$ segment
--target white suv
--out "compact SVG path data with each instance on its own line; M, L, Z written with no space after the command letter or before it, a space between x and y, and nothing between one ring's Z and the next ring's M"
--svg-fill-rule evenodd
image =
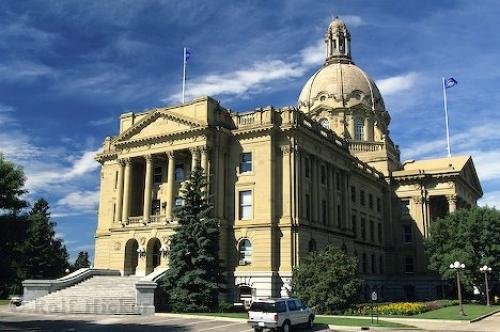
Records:
M256 332L262 331L266 328L271 329L277 329L284 332L288 332L291 330L291 326L300 325L305 325L312 330L314 323L314 314L310 308L301 303L298 299L292 298L271 298L269 299L260 299L253 301L248 312L248 322L253 327Z

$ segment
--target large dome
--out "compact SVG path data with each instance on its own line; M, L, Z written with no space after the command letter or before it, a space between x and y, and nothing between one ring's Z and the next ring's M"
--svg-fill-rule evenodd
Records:
M384 103L381 95L374 81L362 70L353 63L351 55L351 39L350 34L344 22L337 17L333 20L329 26L325 36L326 54L325 64L309 79L303 88L298 101L298 105L301 110L305 112L313 111L321 107L326 109L349 108L359 105L364 105L370 110L385 111Z
M343 108L349 108L361 104L372 110L385 111L383 99L374 81L361 69L351 62L349 63L338 62L336 63L327 63L320 69L307 81L300 94L298 102L299 108L305 112L308 112L322 106L328 109Z

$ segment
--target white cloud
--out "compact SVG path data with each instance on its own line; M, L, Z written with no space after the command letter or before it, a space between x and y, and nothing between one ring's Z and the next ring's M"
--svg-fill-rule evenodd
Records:
M89 124L93 126L100 126L112 123L116 120L115 117L106 117L108 118L104 118L90 121Z
M355 15L343 15L339 17L345 22L348 28L351 27L357 27L365 24L365 23L361 16Z
M10 123L14 121L10 113L11 113L15 110L14 109L13 107L8 105L0 104L0 126L4 125L5 124Z
M189 84L187 96L194 97L209 95L244 95L253 94L262 90L265 84L273 81L286 79L300 77L304 74L305 68L297 63L289 63L279 60L269 60L271 61L258 62L251 65L249 69L244 69L229 73L215 74L210 74L195 80ZM167 99L172 100L180 100L180 94L176 94Z
M303 49L299 52L301 57L301 61L303 65L307 66L318 65L322 64L325 60L325 44L323 40L318 40L318 42L310 46Z
M63 197L57 201L53 209L54 210L53 215L55 217L61 217L77 215L95 213L97 209L99 198L99 190L89 191L84 191L78 191L72 192Z
M387 96L390 95L409 90L411 88L416 84L419 75L415 72L409 72L409 73L401 75L394 76L379 80L375 81L378 87L383 96Z
M496 191L492 191L484 194L484 196L479 200L478 205L483 206L496 207L494 208L500 209L500 190Z
M19 60L21 61L16 61L8 62L0 64L0 75L4 81L32 81L42 77L53 76L57 74L56 70L44 64L37 62Z

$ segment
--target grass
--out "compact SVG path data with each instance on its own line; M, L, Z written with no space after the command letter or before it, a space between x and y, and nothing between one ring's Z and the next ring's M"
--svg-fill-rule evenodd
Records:
M450 306L427 312L420 314L409 316L411 318L442 319L451 320L470 320L495 311L500 310L500 305L493 305L489 307L484 305L476 304L464 304L463 306L466 316L459 315L459 306L457 305Z
M378 325L374 317L374 324L371 323L371 319L361 318L345 318L329 317L323 316L315 318L315 323L322 324L336 325L343 326L351 326L362 327L367 326L380 327L411 328L413 327L408 325L392 322L386 321L379 319Z
M5 305L10 303L10 300L6 299L1 299L0 301L0 305Z

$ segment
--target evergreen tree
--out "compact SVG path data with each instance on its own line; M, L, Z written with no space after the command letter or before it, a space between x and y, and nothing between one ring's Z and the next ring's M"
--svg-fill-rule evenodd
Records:
M65 269L69 267L67 260L68 256L66 249L62 241L55 237L55 222L50 220L49 206L46 200L38 199L29 213L27 235L23 252L25 261L24 264L25 278L58 278L64 275Z
M9 161L4 158L3 154L0 153L0 213L4 210L11 212L15 212L27 206L27 203L20 197L27 192L24 188L25 177L22 168Z
M353 257L349 256L332 245L322 250L310 253L300 262L300 266L293 271L292 284L293 294L298 297L319 313L330 314L346 308L357 299L360 283L358 275L358 261Z
M473 285L483 285L483 277L479 272L479 268L485 264L495 271L500 271L500 211L487 207L475 207L471 209L461 209L451 214L433 221L430 228L430 237L425 241L426 251L429 256L429 269L438 273L445 279L449 279L455 282L456 272L450 269L449 265L457 260L465 264L466 268L461 274L461 280L464 284L466 289L471 293Z
M84 251L80 251L76 260L73 266L73 270L77 270L83 268L88 268L90 267L90 263L88 255L88 252Z
M25 239L26 229L26 219L24 215L19 215L18 211L27 206L27 202L21 196L27 192L24 188L25 177L22 169L4 158L0 152L0 225L1 229L0 234L0 298L4 298L12 293L19 294L21 278L19 271L22 260L22 247L20 244Z
M169 304L174 311L207 311L215 309L218 304L219 285L221 280L218 254L219 250L219 221L211 216L212 207L208 202L204 191L206 187L206 179L201 168L197 167L191 174L181 190L182 196L184 201L182 206L178 207L174 212L178 220L178 224L171 238L169 256L169 268L163 279L162 286L168 298Z

